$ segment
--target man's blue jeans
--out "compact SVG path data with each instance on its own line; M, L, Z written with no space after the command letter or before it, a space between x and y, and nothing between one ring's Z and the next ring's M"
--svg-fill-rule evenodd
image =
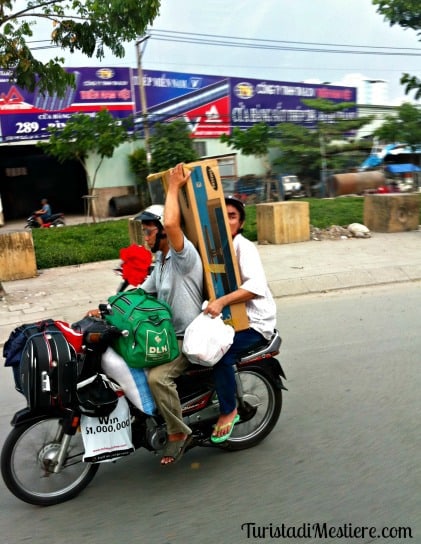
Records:
M265 341L264 337L258 332L251 328L246 330L237 332L235 334L233 343L228 351L213 368L213 373L216 390L220 404L220 410L221 414L230 414L236 407L236 389L235 372L233 366L247 350L258 344L263 344Z

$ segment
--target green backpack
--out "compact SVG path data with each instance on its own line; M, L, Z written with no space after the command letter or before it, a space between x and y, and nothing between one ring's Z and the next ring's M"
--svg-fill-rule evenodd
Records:
M106 321L121 330L125 330L129 332L128 336L118 338L113 345L114 350L123 357L128 366L138 368L151 367L167 363L175 359L180 353L177 339L172 322L172 311L168 304L148 294L140 288L137 288L109 297L108 301L112 309L112 313L105 316Z

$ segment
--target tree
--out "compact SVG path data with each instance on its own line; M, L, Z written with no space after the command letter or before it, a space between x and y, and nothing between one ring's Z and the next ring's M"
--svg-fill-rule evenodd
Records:
M372 0L373 5L377 6L377 12L383 15L389 22L391 26L396 25L402 26L403 28L415 30L420 37L421 35L421 5L419 0ZM421 80L405 72L400 79L401 84L406 85L405 92L407 94L413 90L415 91L415 99L421 98Z
M312 129L284 123L277 126L279 133L279 140L277 148L280 152L279 158L274 162L284 170L292 172L306 180L318 179L320 171L322 175L322 181L328 171L343 168L349 168L357 165L350 158L359 151L366 151L371 147L371 143L364 140L350 141L350 135L356 130L373 120L372 116L349 118L347 111L356 104L350 102L336 103L323 99L303 99L302 102L308 107L318 112L318 120Z
M61 163L70 160L77 160L85 170L88 186L88 194L92 196L95 185L97 174L104 159L112 157L115 149L125 142L130 141L133 137L130 131L130 123L133 124L133 119L129 118L122 121L116 119L105 108L92 117L82 113L74 114L66 123L64 128L53 127L49 129L51 135L49 141L36 144L43 149L45 153L56 158ZM100 157L92 178L87 168L85 160L89 154L95 154ZM96 216L92 213L94 221Z
M411 147L414 152L421 142L421 110L417 107L409 103L405 103L398 107L396 116L387 116L384 123L374 132L374 136L378 137L383 142L405 143Z
M221 142L226 144L235 149L241 151L244 155L248 156L252 155L258 157L263 157L265 164L265 169L268 175L270 174L270 166L267 161L267 155L271 144L272 132L270 127L265 123L261 122L256 124L245 130L242 130L237 127L234 127L231 135L222 134L220 138Z
M183 120L176 120L170 123L156 123L153 127L149 143L151 154L151 168L152 172L157 172L168 169L181 162L187 163L192 162L198 159L198 155L193 146L193 142L191 136L188 126Z
M322 99L302 99L303 104L316 111L319 119L313 128L309 128L293 123L282 123L274 127L270 127L264 123L259 123L246 130L234 129L231 136L223 135L220 140L239 150L246 155L252 155L261 156L268 153L270 149L278 150L278 157L273 160L273 165L285 173L298 175L304 182L319 178L320 171L325 172L329 169L335 169L350 164L350 155L362 150L368 150L371 146L371 142L361 141L349 142L349 134L371 121L374 117L348 118L347 111L356 104L350 102L338 103Z
M51 33L48 37L52 45L67 50L72 53L78 51L89 57L96 56L100 61L105 55L105 47L118 57L124 57L125 51L122 42L132 41L144 33L147 25L151 23L159 13L161 0L111 0L107 1L89 0L34 0L25 2L26 6L22 7L23 3L18 0L0 0L0 68L12 71L12 78L19 87L33 91L37 87L42 92L52 94L55 90L59 96L63 96L67 87L74 84L74 76L64 71L62 65L65 59L56 57L45 63L35 59L28 40L34 36L34 27L39 23L47 21L51 22Z
M150 197L147 185L147 177L149 173L149 169L147 159L147 154L145 148L138 148L128 155L129 164L131 171L135 174L138 190L142 205L142 208L146 208L150 202Z

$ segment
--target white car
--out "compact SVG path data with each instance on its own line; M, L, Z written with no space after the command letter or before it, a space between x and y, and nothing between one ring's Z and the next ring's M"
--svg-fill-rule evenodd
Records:
M287 199L296 196L301 196L302 192L302 184L295 175L288 175L282 177L282 181L284 190L284 197Z

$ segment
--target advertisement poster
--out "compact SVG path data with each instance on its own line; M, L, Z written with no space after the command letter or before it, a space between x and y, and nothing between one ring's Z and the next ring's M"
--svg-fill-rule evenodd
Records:
M218 76L143 70L143 85L149 122L168 122L181 118L186 122L193 138L218 138L225 133L230 133L233 127L247 128L261 121L273 125L285 122L293 122L310 128L318 121L331 121L356 118L357 114L356 106L334 114L324 114L306 106L302 100L308 98L324 98L334 102L356 102L356 88L314 84L268 81ZM140 126L142 122L141 92L137 70L129 68L94 68L66 68L75 75L76 88L68 88L63 97L43 95L38 92L30 93L19 88L9 81L10 72L0 71L0 141L5 142L48 139L48 126L63 127L72 114L82 112L93 115L105 106L116 119L135 115Z
M233 127L247 128L261 122L273 125L280 123L290 122L309 127L314 126L316 122L321 121L328 122L343 119L354 119L357 115L357 110L355 106L345 111L328 114L314 110L303 103L302 99L311 99L322 98L335 102L356 102L356 88L314 84L268 81L250 79L230 78L231 83L230 106L231 123Z
M107 108L114 117L123 118L133 114L135 106L131 81L131 68L104 68L67 68L66 71L71 72L75 75L76 88L69 87L62 98L55 95L43 95L38 92L30 93L19 88L10 81L10 72L0 71L0 141L11 141L40 140L49 138L48 127L53 126L59 127L64 125L73 113L85 113L93 115L102 108Z
M145 91L148 116L151 123L159 121L170 121L180 118L185 120L194 138L219 138L222 134L230 131L229 105L230 86L229 79L219 76L198 75L172 72L164 72L143 70L143 83ZM142 111L138 78L134 77L136 100L136 112Z

